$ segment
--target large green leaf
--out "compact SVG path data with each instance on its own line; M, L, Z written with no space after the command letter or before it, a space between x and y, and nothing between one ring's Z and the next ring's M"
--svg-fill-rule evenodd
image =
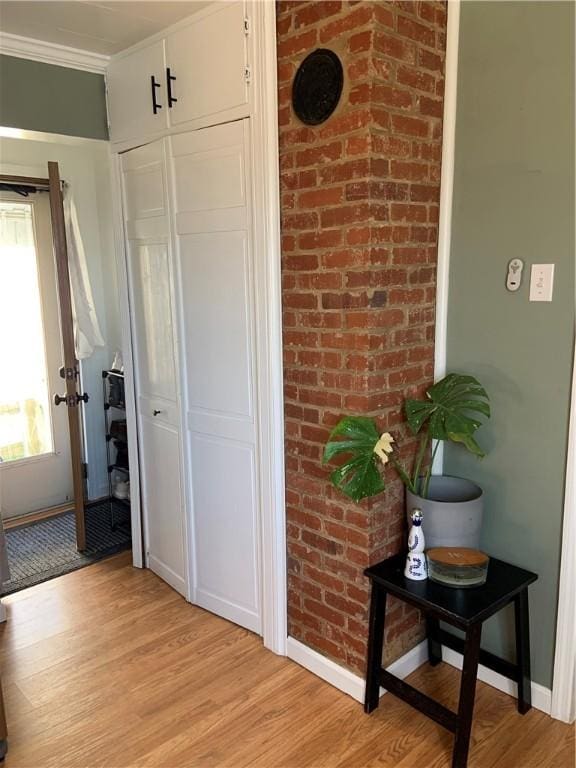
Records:
M331 473L331 482L346 495L355 501L378 494L384 490L385 484L379 470L380 461L373 450L380 436L373 420L366 417L346 417L340 421L332 431L324 451L323 462L326 463L339 454L347 454L351 457Z
M476 378L471 376L452 373L431 387L426 391L427 400L423 401L408 399L405 404L405 411L408 423L413 433L417 434L427 422L430 436L436 440L450 440L461 443L475 455L481 457L485 454L472 436L481 425L483 417L490 418L490 408L488 394Z

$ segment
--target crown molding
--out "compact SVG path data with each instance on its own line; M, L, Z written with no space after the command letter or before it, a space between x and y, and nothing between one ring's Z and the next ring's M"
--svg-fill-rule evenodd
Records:
M110 57L105 55L26 37L3 32L0 32L0 54L37 61L54 65L101 74L105 73Z

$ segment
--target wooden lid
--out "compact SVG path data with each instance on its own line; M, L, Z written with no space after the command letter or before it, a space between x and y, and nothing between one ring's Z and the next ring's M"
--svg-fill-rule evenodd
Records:
M429 559L439 564L451 566L479 566L486 565L489 559L488 555L480 551L471 548L455 547L438 547L427 550L426 554Z

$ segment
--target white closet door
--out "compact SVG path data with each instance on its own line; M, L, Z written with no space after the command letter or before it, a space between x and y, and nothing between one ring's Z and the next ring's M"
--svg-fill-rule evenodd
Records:
M181 449L179 423L178 392L176 377L169 225L166 188L164 141L160 140L122 155L122 167L125 221L132 306L131 313L135 363L141 480L147 562L150 568L182 594L187 596L185 530L181 475Z
M169 119L172 126L213 116L212 123L220 123L238 116L227 114L232 110L237 110L248 103L249 88L246 76L247 55L246 50L246 35L244 27L245 10L243 2L218 2L206 13L201 13L187 25L169 34L166 39L166 61L172 76L176 78L172 83L173 96L177 99L169 108Z
M106 74L108 111L110 124L110 142L125 141L156 133L166 128L168 109L165 76L164 41L161 40L127 55L112 59L108 66ZM151 77L157 85L153 91ZM154 112L154 103L158 106Z
M171 137L170 141L175 203L175 219L180 263L184 353L186 358L186 405L192 481L195 576L195 603L256 632L261 633L258 569L258 484L256 454L255 379L252 258L250 240L247 146L248 120L244 120Z

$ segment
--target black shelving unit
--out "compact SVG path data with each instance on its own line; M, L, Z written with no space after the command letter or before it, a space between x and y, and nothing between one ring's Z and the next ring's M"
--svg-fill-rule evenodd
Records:
M110 523L113 530L117 527L114 507L115 503L119 503L130 508L130 499L119 498L114 495L114 473L121 473L129 481L128 445L126 431L124 373L113 370L103 370L102 374L106 440L108 484L110 507ZM115 414L120 418L113 418Z

